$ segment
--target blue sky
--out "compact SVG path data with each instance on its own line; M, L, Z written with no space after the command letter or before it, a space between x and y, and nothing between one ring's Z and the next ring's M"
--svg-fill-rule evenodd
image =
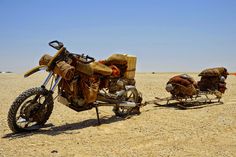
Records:
M113 53L126 53L136 55L138 58L137 70L141 72L148 71L176 71L187 72L194 71L198 72L207 67L224 66L231 71L236 71L236 0L49 0L40 0L36 1L32 0L0 0L0 71L12 71L20 73L26 71L37 64L40 57L46 52L52 55L55 51L47 45L48 42L55 39L62 41L71 52L88 54L98 59L102 59L107 57Z

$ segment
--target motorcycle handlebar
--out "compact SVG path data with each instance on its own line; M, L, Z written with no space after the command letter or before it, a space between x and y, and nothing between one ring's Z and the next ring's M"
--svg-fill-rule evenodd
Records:
M71 53L65 48L63 43L56 40L49 42L49 45L54 48L58 50L60 50L63 46L64 48L64 52L68 54L72 54L73 56L81 58L82 59L78 60L84 64L88 64L95 61L96 60L92 57L87 55L85 56L83 53L82 55Z
M81 58L86 60L87 61L81 60L80 61L84 64L88 64L95 61L95 59L94 58L87 55L85 56L82 55Z
M92 62L96 60L94 58L87 55L86 58L86 60L90 59L89 63L90 62Z
M79 61L84 64L88 64L95 61L96 60L92 57L87 55L85 56L84 54L80 55L81 54L69 53L76 57L80 58Z

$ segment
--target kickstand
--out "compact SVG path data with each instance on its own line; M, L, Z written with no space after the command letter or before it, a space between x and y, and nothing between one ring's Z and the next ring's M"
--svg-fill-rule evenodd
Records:
M99 115L98 108L99 107L95 106L97 117L98 125L101 125L100 119Z

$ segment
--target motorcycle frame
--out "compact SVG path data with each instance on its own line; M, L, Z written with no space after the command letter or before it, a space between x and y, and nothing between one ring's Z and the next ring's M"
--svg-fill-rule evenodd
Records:
M96 101L94 104L94 109L95 107L97 117L98 125L100 125L101 124L99 114L98 107L101 106L109 106L113 107L117 106L124 107L134 107L138 105L138 104L130 102L114 103L109 103L101 101ZM50 71L48 75L41 86L42 88L46 88L46 87L50 81L51 80L54 84L49 87L51 88L47 89L52 93L54 93L55 90L58 85L62 79L62 77L58 75L55 76L57 77L52 77L56 74L53 73L53 71ZM127 87L126 85L124 92L129 89L135 88L135 86L128 85ZM53 80L50 79L55 79Z

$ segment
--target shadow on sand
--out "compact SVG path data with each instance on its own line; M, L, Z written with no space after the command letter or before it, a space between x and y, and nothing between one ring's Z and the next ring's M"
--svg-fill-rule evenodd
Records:
M50 128L47 130L39 130L26 132L20 133L10 133L3 136L2 138L7 138L11 139L22 138L38 134L44 134L52 136L55 136L63 133L66 134L74 134L68 131L79 130L85 128L99 126L97 120L98 119L91 119L80 122L75 123L60 125L62 126L55 126L52 124L47 124L42 127L43 128ZM101 125L106 124L114 123L120 121L124 120L129 118L130 117L123 118L114 116L108 117L105 116L100 118Z
M172 108L173 108L180 110L184 110L197 109L206 108L204 107L209 107L219 105L225 104L222 102L194 102L182 103L178 102L174 102L172 103L164 104L154 103L155 105L154 107Z

